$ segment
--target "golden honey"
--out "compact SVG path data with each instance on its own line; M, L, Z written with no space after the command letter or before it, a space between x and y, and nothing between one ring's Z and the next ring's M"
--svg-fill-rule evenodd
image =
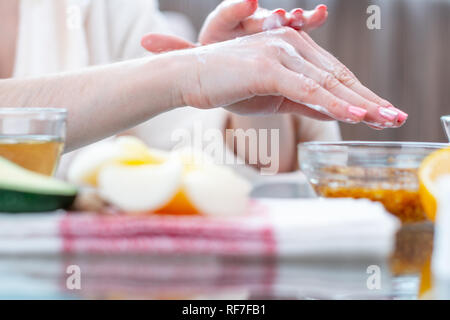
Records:
M29 170L46 175L52 175L56 169L63 147L62 140L51 137L41 136L24 136L22 137L12 138L0 137L0 156L17 164Z
M418 191L406 190L373 189L357 188L348 188L344 187L336 188L332 188L325 186L316 187L316 191L323 196L329 198L349 198L360 199L362 198L380 202L383 204L387 211L395 215L403 222L416 222L423 221L427 219L421 204Z
M339 167L323 168L323 172L350 177L347 179L336 179L330 178L325 180L321 180L320 184L313 185L316 192L320 195L327 198L343 198L366 199L379 202L383 204L387 211L398 217L403 223L418 222L428 220L422 206L417 184L417 174L415 169L383 168Z

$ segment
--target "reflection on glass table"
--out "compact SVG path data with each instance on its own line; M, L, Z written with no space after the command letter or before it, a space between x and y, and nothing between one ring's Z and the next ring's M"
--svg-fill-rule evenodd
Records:
M222 299L343 299L357 298L370 299L388 299L396 295L392 277L385 262L373 260L349 261L300 261L248 260L213 257L127 256L114 257L98 256L80 256L48 257L18 257L5 259L1 264L0 298L29 298L108 299ZM73 265L79 266L81 278L81 290L72 290L75 282L66 271ZM371 285L367 271L369 266L377 266L379 270L379 285L375 282ZM415 292L403 293L398 298L409 297Z
M0 263L0 298L63 299L414 299L418 297L420 275L432 251L433 228L430 223L406 226L398 233L395 253L386 261L375 259L317 258L287 259L283 260L271 259L252 259L210 256L144 256L123 255L109 256L99 255L93 256L85 255L3 256ZM71 290L76 284L76 278L71 277L74 273L70 266L79 267L81 290Z

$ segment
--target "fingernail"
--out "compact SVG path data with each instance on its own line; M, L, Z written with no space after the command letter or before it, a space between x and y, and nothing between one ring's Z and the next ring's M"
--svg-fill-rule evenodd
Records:
M327 6L323 4L319 5L316 7L316 10L328 10Z
M348 109L349 113L357 117L358 118L364 118L367 113L367 110L357 107L353 106L349 106Z
M378 111L381 116L390 121L392 121L396 120L399 114L397 111L392 110L385 107L379 107Z
M299 16L302 16L304 11L302 10L304 9L298 8L296 10L295 8L292 12L291 10L291 14Z
M277 9L275 10L271 13L276 14L281 16L285 16L287 12L283 9Z
M401 110L398 109L392 106L390 106L389 109L397 112L398 114L398 121L401 123L407 120L407 119L409 115Z

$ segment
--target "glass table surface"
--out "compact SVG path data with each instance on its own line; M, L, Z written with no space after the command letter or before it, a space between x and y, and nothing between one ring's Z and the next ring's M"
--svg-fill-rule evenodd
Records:
M388 259L365 257L334 257L286 259L258 259L209 256L139 256L127 255L115 256L93 255L0 256L0 299L234 299L408 299L427 298L429 267L433 243L433 226L430 222L404 225L396 237L396 249ZM271 195L275 197L309 197L308 190L301 186L293 184L265 186L253 193L254 197ZM279 192L270 192L270 188L275 188ZM78 271L79 279L73 277Z

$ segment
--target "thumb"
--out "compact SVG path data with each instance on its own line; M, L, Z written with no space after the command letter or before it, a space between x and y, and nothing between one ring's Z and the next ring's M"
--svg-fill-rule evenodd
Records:
M185 49L192 48L196 47L196 45L188 41L176 36L155 33L151 33L146 35L142 38L141 43L142 47L150 52L155 53L160 53L165 52Z

